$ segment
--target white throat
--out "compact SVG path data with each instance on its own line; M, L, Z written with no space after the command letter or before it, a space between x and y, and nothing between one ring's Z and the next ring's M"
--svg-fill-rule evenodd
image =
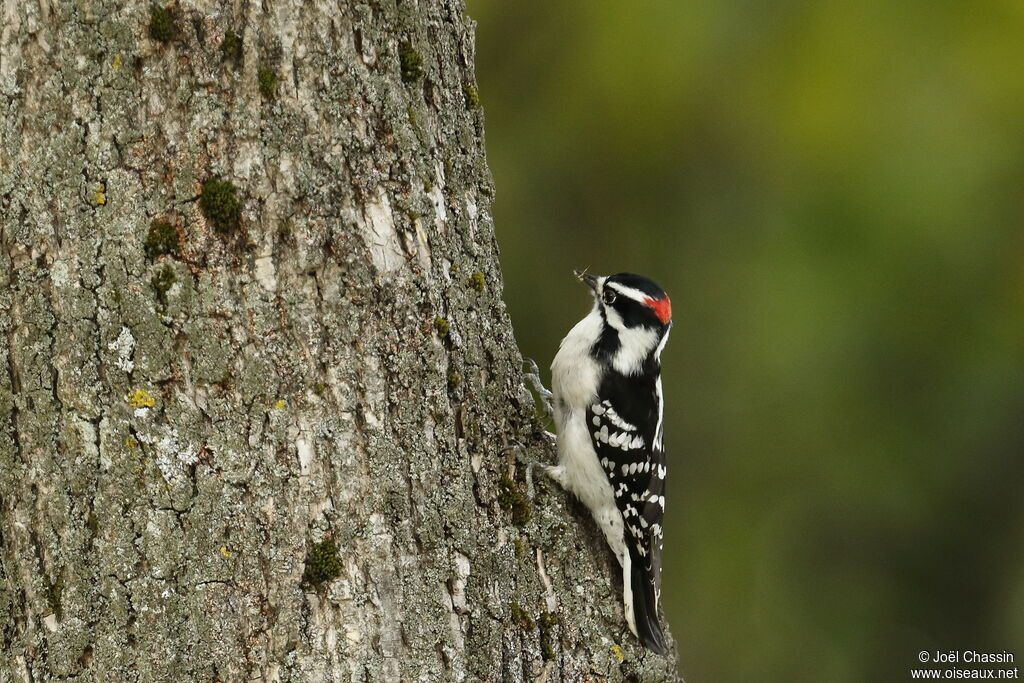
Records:
M612 359L612 365L619 372L627 376L637 375L641 372L644 362L656 347L663 348L664 340L659 344L658 331L647 327L627 327L618 313L612 307L604 307L605 314L609 325L616 331L620 345Z

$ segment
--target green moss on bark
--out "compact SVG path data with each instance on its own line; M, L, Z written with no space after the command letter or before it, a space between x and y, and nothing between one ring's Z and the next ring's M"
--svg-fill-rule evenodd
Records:
M423 58L412 46L410 42L403 42L399 48L399 55L401 74L401 78L407 85L415 82L422 78L423 74Z
M450 324L444 317L435 317L433 325L439 336L443 339L448 337L450 332Z
M512 520L515 525L521 527L528 523L532 518L532 510L526 497L518 488L510 477L506 474L501 477L499 488L498 500L500 505L512 513Z
M243 49L243 45L241 37L232 30L229 29L225 34L221 47L222 61L231 63L237 65L241 61Z
M276 99L277 76L275 71L270 67L265 65L261 65L258 70L257 76L259 85L259 89L265 100L272 101Z
M525 630L532 630L535 626L535 622L531 616L516 602L510 602L509 607L512 621L521 628Z
M146 256L152 260L164 255L170 255L180 259L181 253L181 247L180 240L176 227L169 222L161 219L152 220L144 245Z
M306 558L305 569L303 576L304 583L315 586L331 580L340 575L342 569L342 565L338 555L337 545L331 540L326 540L314 544Z
M452 371L448 371L447 377L448 387L450 391L456 391L461 385L461 377L458 372Z
M62 572L52 582L48 577L44 577L46 585L46 594L48 603L52 613L56 615L58 622L62 619L63 614L62 603L62 598L64 586L64 580Z
M542 655L545 661L553 659L555 654L554 649L555 638L554 637L554 629L559 623L559 618L555 614L548 612L543 612L538 620L538 624L540 633L540 643Z
M172 13L168 8L157 5L153 5L150 11L149 34L152 39L159 41L163 43L167 43L174 39L177 34L177 28Z
M240 225L241 204L237 196L237 187L229 181L209 180L203 184L200 200L200 208L217 233L223 236L227 236L237 232Z

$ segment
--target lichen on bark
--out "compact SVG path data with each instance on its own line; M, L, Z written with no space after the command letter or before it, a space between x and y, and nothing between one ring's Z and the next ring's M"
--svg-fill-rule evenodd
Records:
M148 680L248 679L281 680L530 680L542 676L664 680L673 665L640 649L623 625L614 561L579 507L539 480L534 501L507 498L522 488L522 459L547 459L505 308L490 206L493 190L484 157L480 113L467 105L466 87L474 87L472 26L459 2L348 4L293 0L275 5L173 5L173 41L150 39L151 4L84 1L10 6L0 44L0 525L0 669L16 681L67 676ZM336 563L320 582L303 581L311 551L326 538L334 545ZM212 180L237 189L226 213L204 211L201 198ZM274 101L263 100L256 74L267 63L278 73ZM245 48L225 60L224 38L245 35ZM547 629L524 628L522 614L533 614ZM155 220L164 221L160 241L147 240ZM414 46L419 60L402 59L402 45Z

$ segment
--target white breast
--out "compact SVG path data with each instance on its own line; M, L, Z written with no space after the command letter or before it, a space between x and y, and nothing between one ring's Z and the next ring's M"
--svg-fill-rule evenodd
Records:
M603 323L596 307L573 327L563 340L552 364L552 390L555 397L556 424L560 433L569 413L575 411L582 414L593 401L596 396L601 378L599 365L592 359L591 348L600 335Z
M552 473L563 486L572 492L590 509L621 563L625 554L622 518L615 504L612 487L596 455L586 421L586 409L596 402L602 372L598 364L591 358L591 347L599 336L602 324L600 314L596 308L573 328L563 340L552 365L552 389L555 399L555 413L558 435L559 464Z

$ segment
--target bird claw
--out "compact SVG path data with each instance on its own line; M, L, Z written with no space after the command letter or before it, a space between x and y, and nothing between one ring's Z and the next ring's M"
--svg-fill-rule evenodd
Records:
M504 451L516 450L516 461L525 466L525 475L526 493L527 499L532 501L535 496L535 490L533 476L533 472L535 468L539 468L542 472L560 481L559 477L556 476L558 467L550 465L535 459L528 455L528 449L520 443L516 442ZM543 432L545 440L549 440L553 446L555 436L549 432Z
M551 465L535 460L526 463L525 481L527 490L526 493L528 499L532 501L534 496L533 472L534 468L538 468L543 474L557 483L560 487L565 488L564 471L559 465Z
M553 418L554 413L552 404L553 396L552 392L545 387L540 378L539 369L535 361L529 358L524 358L523 361L527 368L523 374L524 380L526 380L537 394L548 418Z

